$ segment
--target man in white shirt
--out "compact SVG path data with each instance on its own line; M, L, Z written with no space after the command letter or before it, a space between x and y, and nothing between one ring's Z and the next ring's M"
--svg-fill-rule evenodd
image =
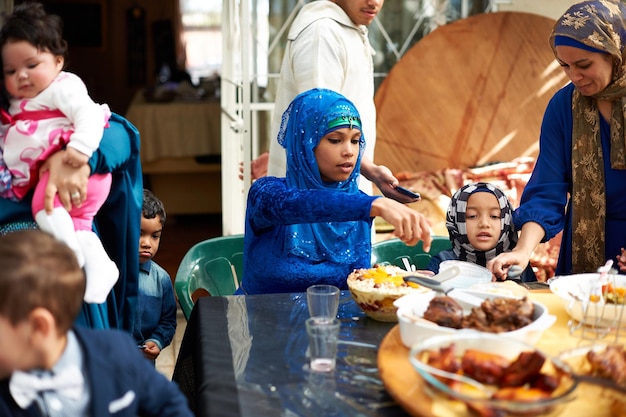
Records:
M326 88L339 92L355 104L361 116L366 147L361 169L363 176L374 182L382 193L401 202L410 202L414 200L395 191L398 181L387 167L374 164L373 159L376 136L376 112L374 101L373 57L375 53L369 42L367 27L383 7L384 0L317 0L303 6L291 26L287 38L287 44L279 77L272 123L268 168L267 175L286 176L285 151L276 140L283 113L296 95L312 88ZM372 187L370 182L361 177L359 188L368 194L372 194ZM262 165L264 157L260 157L258 165Z

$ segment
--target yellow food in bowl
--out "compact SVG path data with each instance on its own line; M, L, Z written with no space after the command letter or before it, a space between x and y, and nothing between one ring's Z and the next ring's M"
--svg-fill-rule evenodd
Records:
M416 273L410 273L398 267L389 265L366 269L359 269L354 271L347 279L347 284L352 296L355 301L368 317L379 321L390 322L394 322L398 321L396 313L397 309L393 304L395 300L405 295L416 292L425 292L429 290L414 283L406 283L402 277L410 274L413 275Z

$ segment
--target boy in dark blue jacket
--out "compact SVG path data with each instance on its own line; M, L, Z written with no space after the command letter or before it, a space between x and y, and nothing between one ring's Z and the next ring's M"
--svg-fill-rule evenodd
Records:
M166 218L166 213L162 202L150 191L144 189L140 237L139 242L139 266L138 297L135 318L132 329L132 333L136 342L142 349L145 356L154 361L163 349L170 344L174 336L177 323L176 314L177 310L176 301L170 276L165 270L152 260L159 248L163 228Z
M114 330L97 330L73 326L81 307L86 281L72 250L47 233L35 229L11 233L0 237L0 351L0 415L16 417L62 415L102 417L114 415L118 417L153 416L192 416L185 398L177 386L162 375L143 357L128 333Z

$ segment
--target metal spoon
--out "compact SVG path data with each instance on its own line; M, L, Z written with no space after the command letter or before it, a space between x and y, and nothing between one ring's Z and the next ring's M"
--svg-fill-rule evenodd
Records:
M519 278L523 272L523 269L518 265L513 265L508 269L507 274L507 280L520 281L521 281L521 278Z
M449 268L439 272L439 273L429 278L435 280L441 283L449 280L453 278L454 278L460 274L460 268L457 266L453 266Z
M405 281L412 282L425 287L442 293L472 306L479 307L484 300L480 298L457 289L443 282L429 278L409 275L403 277Z
M423 370L425 373L419 372L426 379L436 384L441 384L441 382L433 377L436 376L466 384L473 387L486 398L488 398L494 393L494 389L479 382L472 378L456 373L452 373L426 364L418 359L415 354L411 353L409 359L417 369Z

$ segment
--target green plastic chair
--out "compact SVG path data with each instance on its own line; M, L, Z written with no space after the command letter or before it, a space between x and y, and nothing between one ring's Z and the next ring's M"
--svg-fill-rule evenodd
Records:
M243 271L243 234L212 238L195 244L184 256L178 268L174 285L176 294L185 317L188 321L195 302L199 297L206 296L232 295L239 286Z
M451 243L449 237L445 236L433 236L430 252L424 252L421 240L416 246L407 246L400 240L396 238L379 242L372 245L372 266L376 264L388 264L395 265L403 269L405 268L403 258L408 259L411 265L415 265L416 269L425 269L432 256L442 251L451 249Z

